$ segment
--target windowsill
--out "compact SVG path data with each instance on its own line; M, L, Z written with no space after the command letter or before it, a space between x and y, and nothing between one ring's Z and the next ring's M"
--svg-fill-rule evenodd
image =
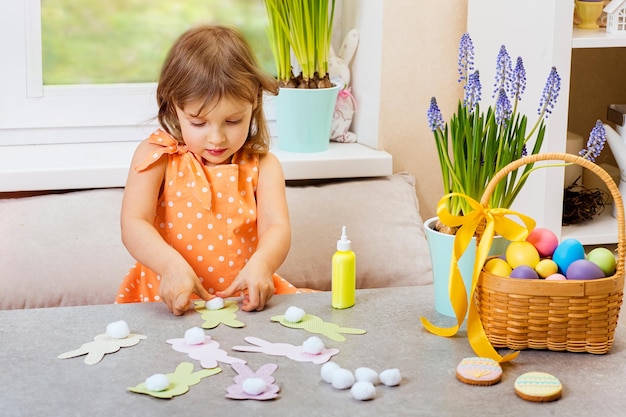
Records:
M0 192L119 187L124 186L132 155L138 142L112 142L105 143L61 144L17 146L4 146L0 155ZM287 152L277 149L271 149L282 162L286 180L345 178L381 176L392 174L392 157L387 152L376 150L357 143L330 143L329 151L303 154Z

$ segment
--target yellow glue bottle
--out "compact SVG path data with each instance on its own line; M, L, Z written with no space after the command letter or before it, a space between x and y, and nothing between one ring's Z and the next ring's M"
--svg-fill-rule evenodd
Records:
M356 258L355 254L351 249L351 241L347 239L346 230L346 226L343 226L341 238L337 242L337 249L332 258L332 274L331 295L332 299L331 304L333 308L342 309L352 307L355 303L356 275Z

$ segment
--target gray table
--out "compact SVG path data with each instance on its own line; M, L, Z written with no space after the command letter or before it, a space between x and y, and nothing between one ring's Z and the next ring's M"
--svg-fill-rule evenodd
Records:
M170 373L180 362L191 361L199 371L199 363L172 349L165 339L183 337L186 329L204 323L199 314L192 312L182 317L172 316L162 303L74 307L9 311L0 311L0 416L202 416L359 416L408 415L423 416L568 415L623 416L626 412L626 397L622 393L626 371L626 329L620 323L612 350L605 355L525 350L513 363L504 365L503 381L493 387L466 386L455 378L455 367L462 358L474 355L463 334L449 339L438 337L425 331L417 319L424 314L442 324L450 321L434 312L432 286L358 291L355 308L334 311L330 306L330 293L275 296L265 311L252 313L238 312L238 318L246 324L245 328L235 329L221 325L206 332L232 355L246 360L252 369L271 362L279 365L274 375L281 390L278 398L270 401L230 400L223 395L236 374L228 364L222 364L223 373L204 379L186 394L166 400L129 392L127 387L136 385L155 372ZM341 349L334 360L348 370L367 365L378 371L393 367L401 369L403 380L399 387L378 386L376 399L365 402L354 400L348 391L336 390L321 380L318 365L257 353L232 352L231 346L245 345L244 336L256 336L272 342L284 342L298 345L311 335L307 331L287 328L270 320L271 316L283 314L289 305L299 306L309 313L340 325L367 329L366 335L346 335L346 342L335 342L322 336L327 346ZM108 323L122 319L127 321L133 332L149 336L137 345L105 356L99 364L86 365L82 358L58 359L58 354L77 348L105 330ZM535 370L552 373L562 381L564 388L562 400L543 404L526 402L514 395L513 382L522 373Z

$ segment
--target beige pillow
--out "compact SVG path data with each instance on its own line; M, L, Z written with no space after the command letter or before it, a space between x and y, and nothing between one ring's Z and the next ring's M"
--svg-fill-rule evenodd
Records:
M391 176L349 180L335 180L303 185L288 185L287 196L290 211L292 230L292 243L290 253L278 273L297 287L327 290L331 289L331 260L344 224L347 228L347 234L352 243L352 248L356 255L357 288L366 288L418 285L432 283L432 271L428 247L424 232L415 191L415 180L409 173L398 173Z
M134 262L121 242L119 219L123 189L117 188L58 193L16 198L0 198L0 235L2 239L0 245L0 309L27 308L113 303L118 287L123 277Z

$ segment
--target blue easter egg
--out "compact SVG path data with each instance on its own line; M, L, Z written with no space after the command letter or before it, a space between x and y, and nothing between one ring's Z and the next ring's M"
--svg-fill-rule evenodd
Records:
M584 248L581 242L573 238L569 238L562 241L553 252L552 259L557 265L560 273L567 276L566 273L569 266L576 260L585 259L585 253Z

